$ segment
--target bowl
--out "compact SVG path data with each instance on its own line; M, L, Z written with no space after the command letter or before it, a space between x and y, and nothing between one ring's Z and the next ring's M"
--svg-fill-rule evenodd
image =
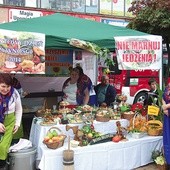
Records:
M143 137L147 135L147 133L143 132L132 132L131 134L132 138L138 139Z
M79 143L79 141L73 140L71 140L70 143L71 147L75 148L78 147Z

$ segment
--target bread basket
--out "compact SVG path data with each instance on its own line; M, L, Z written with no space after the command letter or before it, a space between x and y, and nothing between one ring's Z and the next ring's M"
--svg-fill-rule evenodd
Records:
M125 119L130 120L134 118L135 114L134 112L130 111L128 112L123 112L122 114L122 118Z
M44 144L50 149L56 149L62 147L64 143L64 141L66 137L66 135L62 134L62 132L59 128L55 127L51 127L48 131L47 134L48 134L52 132L56 131L57 135L55 136L49 135L48 137L46 134L46 136L43 141ZM49 140L48 138L49 136Z
M137 139L142 137L146 135L147 135L147 129L148 131L147 125L147 121L146 117L143 117L140 113L136 112L132 119L130 119L128 128L127 128L129 132L129 133L133 138Z
M96 121L103 122L107 122L111 119L109 117L101 116L96 115Z
M151 136L159 136L160 135L162 130L158 128L153 127L155 128L151 127L149 127L148 130L148 135Z
M96 114L96 121L104 122L108 122L110 119L111 118L110 113L107 109L99 109Z
M162 134L162 131L163 127L162 122L161 122L158 120L151 120L149 121L148 122L148 135L151 136L158 136Z

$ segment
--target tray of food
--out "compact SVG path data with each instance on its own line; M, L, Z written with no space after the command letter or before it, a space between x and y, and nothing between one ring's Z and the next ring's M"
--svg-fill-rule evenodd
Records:
M48 126L57 124L57 120L56 122L53 116L49 110L46 110L44 117L43 118L41 123L40 121L40 125L44 126Z
M68 114L67 117L70 124L78 124L83 123L82 116L82 115L78 113L73 115L72 114Z

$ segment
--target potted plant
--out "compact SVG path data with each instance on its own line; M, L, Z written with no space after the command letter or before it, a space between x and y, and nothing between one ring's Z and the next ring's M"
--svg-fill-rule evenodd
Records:
M156 150L152 152L152 159L156 164L159 170L166 170L167 168L166 162L164 156L162 152L158 150Z

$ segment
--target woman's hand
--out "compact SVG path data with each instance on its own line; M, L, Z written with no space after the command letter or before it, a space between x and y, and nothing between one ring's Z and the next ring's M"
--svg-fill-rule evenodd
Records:
M168 111L169 107L170 109L170 104L166 104L164 100L162 98L162 109L165 115L166 114L168 116L169 116Z
M89 101L90 96L89 98L89 91L87 87L84 91L84 96L83 105L87 105Z
M5 127L3 123L0 123L0 132L3 133L5 132Z
M18 125L15 125L13 130L13 134L14 134L18 131L19 127Z
M168 117L168 108L167 110L165 105L162 105L162 107L164 114L166 114Z
M163 104L162 107L164 114L167 114L165 115L169 116L168 111L169 106L168 105L170 104Z

